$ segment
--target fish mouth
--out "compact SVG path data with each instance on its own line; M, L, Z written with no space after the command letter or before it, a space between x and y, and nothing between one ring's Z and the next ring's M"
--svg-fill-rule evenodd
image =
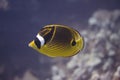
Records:
M39 50L35 44L34 40L32 41L28 44L29 47L38 51Z
M35 46L34 41L35 40L31 41L28 45L30 47L31 47Z

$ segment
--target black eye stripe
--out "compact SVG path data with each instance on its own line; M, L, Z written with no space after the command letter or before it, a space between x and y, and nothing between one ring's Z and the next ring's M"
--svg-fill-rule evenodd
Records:
M41 45L41 43L38 38L35 38L34 43L35 41L35 45L38 46L36 47L40 49Z
M53 35L55 28L56 27L51 27L52 29L48 34L44 36L45 41L45 45L47 41L48 43L51 39Z

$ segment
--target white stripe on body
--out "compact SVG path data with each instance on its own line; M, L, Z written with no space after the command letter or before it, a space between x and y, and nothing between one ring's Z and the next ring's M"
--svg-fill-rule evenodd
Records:
M41 46L43 46L45 42L44 38L42 36L38 34L37 35L36 37L39 39L40 43L41 41Z

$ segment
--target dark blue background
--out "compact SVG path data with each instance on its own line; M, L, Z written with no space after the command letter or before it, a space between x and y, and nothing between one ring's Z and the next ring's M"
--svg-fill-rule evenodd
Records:
M74 24L77 24L81 29L86 28L87 28L87 22L88 18L92 16L93 12L100 9L105 9L109 10L120 9L120 0L8 0L8 9L6 10L0 8L0 60L1 64L8 63L8 65L12 65L11 64L13 65L8 67L12 67L11 72L14 67L14 64L17 64L19 66L24 66L31 67L29 66L37 67L39 62L39 58L40 56L47 57L37 53L32 49L28 47L28 43L34 38L38 31L39 33L40 28L48 24L62 24L74 27ZM48 60L50 59L47 56ZM37 66L32 66L34 65L36 65Z
M0 49L0 53L5 55L5 54L9 55L7 54L11 55L11 53L19 55L20 54L25 53L23 54L30 53L31 53L32 50L26 45L28 44L30 40L32 40L39 30L39 29L45 25L50 24L54 24L54 23L67 25L70 26L75 23L77 22L78 23L81 25L85 25L87 24L87 20L92 14L95 10L101 9L105 9L109 10L118 9L120 8L120 4L119 6L120 1L118 0L8 0L9 5L8 3L9 9L7 10L0 10ZM74 27L73 25L72 27Z

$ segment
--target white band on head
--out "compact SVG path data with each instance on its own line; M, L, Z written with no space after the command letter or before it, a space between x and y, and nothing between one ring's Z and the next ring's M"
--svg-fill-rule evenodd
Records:
M38 34L37 35L36 37L39 39L40 43L41 41L41 46L43 46L45 42L44 38Z

